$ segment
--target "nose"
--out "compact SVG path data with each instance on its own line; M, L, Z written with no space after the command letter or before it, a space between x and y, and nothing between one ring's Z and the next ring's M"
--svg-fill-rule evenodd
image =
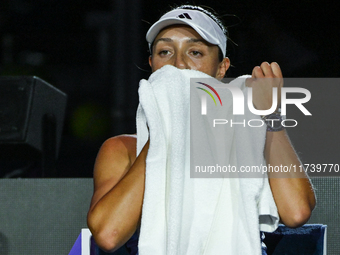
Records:
M176 54L175 59L175 61L174 66L180 69L189 69L187 61L185 57L181 54Z

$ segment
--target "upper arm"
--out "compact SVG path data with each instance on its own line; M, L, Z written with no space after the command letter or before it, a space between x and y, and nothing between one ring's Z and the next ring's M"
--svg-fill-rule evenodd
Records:
M97 202L111 190L129 170L132 164L135 159L135 138L130 136L119 136L108 139L104 142L99 151L95 162L94 169L94 174L93 178L94 182L94 191L93 196L91 202L90 211L97 203Z

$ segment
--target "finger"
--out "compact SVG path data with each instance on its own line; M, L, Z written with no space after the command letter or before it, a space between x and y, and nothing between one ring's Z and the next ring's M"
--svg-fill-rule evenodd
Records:
M277 78L278 82L278 87L277 85L278 89L279 87L278 93L279 99L281 96L281 90L280 88L282 88L284 84L282 72L280 67L276 62L272 62L271 65L274 75Z
M255 78L263 78L264 76L264 74L260 66L256 66L256 68L255 66L252 72L252 77Z
M280 67L276 62L272 62L270 65L273 72L274 76L278 78L282 78L283 77L282 72Z
M261 68L264 75L264 77L273 78L274 76L274 74L270 64L268 62L264 62L261 64Z

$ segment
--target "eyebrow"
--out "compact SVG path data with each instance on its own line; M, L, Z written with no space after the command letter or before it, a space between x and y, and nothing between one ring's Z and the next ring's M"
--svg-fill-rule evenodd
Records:
M172 42L174 41L170 38L160 38L158 39L152 44L155 45L159 42L161 41L168 42Z
M204 39L194 38L190 38L185 42L188 43L195 43L199 42L205 44L207 44L205 40ZM161 41L166 42L172 42L174 41L170 38L160 38L156 40L153 44L154 46L159 42Z
M200 42L206 44L207 42L203 39L193 38L189 38L191 39L187 40L187 43L195 43Z

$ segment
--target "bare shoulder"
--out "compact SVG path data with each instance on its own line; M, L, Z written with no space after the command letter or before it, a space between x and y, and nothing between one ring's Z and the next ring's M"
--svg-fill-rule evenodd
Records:
M136 142L137 140L135 135L120 135L118 136L112 137L106 140L101 147L98 154L97 158L103 156L102 153L106 157L121 158L122 156L125 160L134 161L136 156Z
M95 189L107 182L114 186L126 173L134 162L136 158L136 140L137 140L135 135L120 135L108 139L103 143L98 153L95 164L94 169L94 181Z

